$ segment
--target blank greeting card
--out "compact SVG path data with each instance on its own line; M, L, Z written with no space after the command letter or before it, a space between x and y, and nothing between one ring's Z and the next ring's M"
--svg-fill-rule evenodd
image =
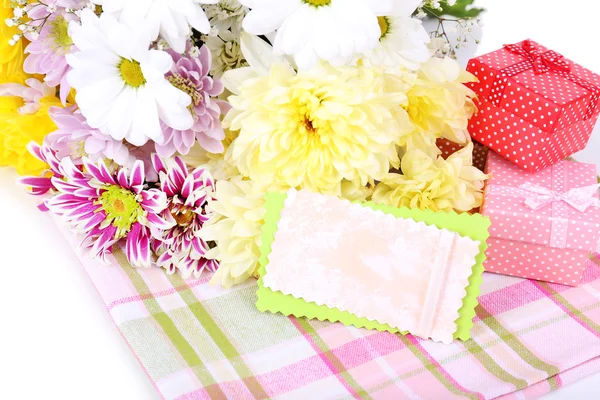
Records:
M353 204L347 201L306 191L291 191L286 194L270 193L267 198L267 214L263 234L262 263L257 305L260 310L329 320L372 329L406 332L425 338L448 343L454 338L466 339L470 328L482 269L481 265L489 221L483 217L375 206L371 204ZM469 226L470 235L451 229L460 225Z

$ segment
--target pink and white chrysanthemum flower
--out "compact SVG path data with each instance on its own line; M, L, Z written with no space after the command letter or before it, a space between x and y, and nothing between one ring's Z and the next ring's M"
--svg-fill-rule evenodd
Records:
M45 137L45 142L56 151L59 158L64 158L68 156L78 165L82 163L82 157L88 157L93 162L107 158L122 166L131 167L134 160L130 162L130 157L128 149L124 143L100 132L99 130L91 128L84 117L75 105L67 108L55 107L49 108L49 114L58 129Z
M193 275L198 278L203 271L215 272L218 268L218 261L203 258L210 246L200 237L200 232L204 224L211 216L206 209L207 201L212 199L215 188L215 184L210 174L206 169L198 168L189 172L184 162L178 157L165 160L154 154L152 160L155 168L159 173L161 190L167 195L168 207L161 213L161 217L170 224L170 228L163 230L160 234L160 238L153 242L153 249L159 256L155 264L172 274L179 270L183 277L187 278Z
M32 21L31 25L36 26L36 22L41 24L36 28L36 35L25 34L31 42L24 51L28 54L23 66L24 71L30 74L40 74L45 75L44 80L50 87L56 87L60 85L60 98L64 105L70 91L70 86L66 77L70 69L65 57L73 49L73 42L69 34L69 21L78 20L77 15L72 11L83 8L87 2L76 0L51 0L44 3L33 2L28 7L27 14Z
M155 152L154 144L150 142L140 147L134 146L122 140L117 140L89 126L85 117L75 106L63 108L52 106L49 110L49 114L58 129L45 137L44 142L54 149L60 159L69 156L79 166L83 157L87 157L94 163L104 159L122 167L132 168L136 160L143 160L145 169L145 178L147 182L154 182L158 181L158 175L152 165L150 155Z
M37 196L45 196L50 193L54 193L56 190L52 182L52 177L63 178L63 173L59 159L56 153L53 149L46 145L41 146L35 142L31 142L27 147L30 153L35 157L49 165L49 170L44 171L40 176L35 177L31 176L22 178L18 180L18 183L27 187L30 194ZM42 211L47 211L49 210L46 204L47 199L44 199L42 203L37 207Z
M224 147L222 142L225 138L224 130L221 124L221 115L227 113L231 107L228 102L216 99L224 90L224 86L220 80L209 76L212 63L211 53L207 46L202 46L199 50L188 45L187 53L182 55L172 50L167 51L173 59L174 63L170 70L166 75L168 81L175 87L188 94L192 98L192 103L188 108L194 120L193 126L186 130L179 130L162 123L163 138L162 142L156 144L156 152L163 157L170 157L176 153L187 155L197 141L207 152L215 154L224 152Z
M151 248L152 232L167 229L171 226L159 215L167 206L167 196L158 189L145 189L144 168L142 161L136 162L130 172L123 167L115 173L111 172L102 161L94 165L89 159L83 158L83 170L75 165L71 159L67 157L60 161L60 167L64 174L63 178L53 177L51 182L59 193L47 201L47 206L51 212L60 216L78 232L85 236L81 247L91 250L93 256L103 259L110 253L113 245L124 238L127 258L133 266L149 268L153 265Z

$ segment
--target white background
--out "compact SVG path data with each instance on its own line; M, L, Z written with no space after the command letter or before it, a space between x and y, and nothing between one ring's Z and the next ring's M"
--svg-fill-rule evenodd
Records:
M0 399L118 399L143 400L160 398L115 327L82 267L48 217L35 210L36 201L13 183L17 176L12 171L0 169L0 302L2 313L0 328ZM476 0L490 11L485 16L484 39L477 53L483 53L497 49L503 44L516 42L529 37L600 73L598 35L600 8L595 0ZM546 399L600 399L600 376L594 376L549 395ZM600 129L597 129L588 147L577 159L598 164L600 169Z

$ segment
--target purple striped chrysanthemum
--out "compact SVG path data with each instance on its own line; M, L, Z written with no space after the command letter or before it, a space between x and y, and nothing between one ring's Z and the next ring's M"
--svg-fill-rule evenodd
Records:
M31 142L27 147L29 151L33 156L47 164L48 164L50 169L43 172L40 176L34 177L32 176L19 179L19 183L27 187L30 194L37 196L44 196L50 192L56 191L51 178L54 176L62 180L64 173L62 167L55 151L46 145L41 146L34 142ZM37 207L43 211L48 211L48 208L46 204L47 199L46 199Z
M204 270L213 272L218 269L217 261L203 258L209 247L199 234L203 225L210 217L206 210L207 201L212 198L214 191L214 182L209 172L201 167L189 172L183 161L179 158L164 160L155 154L152 160L155 168L159 174L161 190L167 195L168 205L160 216L169 223L170 227L161 231L157 236L161 237L153 242L153 248L159 256L156 262L158 266L165 268L170 275L178 269L185 279L193 274L197 278Z
M55 176L51 178L51 182L58 194L50 198L46 204L51 212L59 215L84 236L82 247L90 249L94 256L103 258L111 252L112 246L121 240L125 240L126 254L131 264L140 267L152 267L151 243L153 230L165 230L171 226L159 215L167 206L167 199L165 194L158 189L145 189L144 166L141 161L136 161L130 172L124 168L112 173L103 162L95 164L88 159L83 158L83 168L77 167L69 157L61 159L59 168L64 177Z

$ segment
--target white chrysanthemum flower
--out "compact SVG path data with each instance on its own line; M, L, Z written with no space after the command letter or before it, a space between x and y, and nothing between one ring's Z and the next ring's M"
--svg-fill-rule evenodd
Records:
M186 42L191 34L191 27L205 34L210 32L210 23L200 4L215 4L220 0L91 0L96 4L101 5L104 13L113 13L123 22L138 30L143 26L148 29L152 40L158 39L159 33L175 51L181 53L185 51Z
M258 35L264 35L277 30L274 45L275 52L294 56L297 66L302 69L307 69L317 64L320 58L336 64L345 63L375 48L381 35L377 17L391 14L395 0L239 0L242 4L252 8L242 23L247 32Z
M235 35L230 30L225 30L220 33L219 36L209 36L206 40L206 44L211 51L212 59L211 73L215 78L220 78L226 71L243 67L248 65L241 50L240 37Z
M421 63L425 62L431 57L431 53L428 47L430 40L428 33L423 27L420 19L410 18L422 0L404 0L398 1L394 4L394 9L390 15L378 17L381 34L377 47L369 54L369 58L376 64L390 67L401 66L414 70L418 69Z
M187 107L191 104L191 97L173 86L165 77L174 62L167 52L148 49L149 43L147 36L120 23L110 13L98 17L89 8L81 13L81 24L71 21L70 30L72 39L78 50L67 55L67 62L73 68L68 77L69 84L77 90L76 101L81 111L90 126L118 140L125 140L136 146L142 146L150 139L157 141L162 140L161 120L173 129L184 130L190 129L194 121Z

